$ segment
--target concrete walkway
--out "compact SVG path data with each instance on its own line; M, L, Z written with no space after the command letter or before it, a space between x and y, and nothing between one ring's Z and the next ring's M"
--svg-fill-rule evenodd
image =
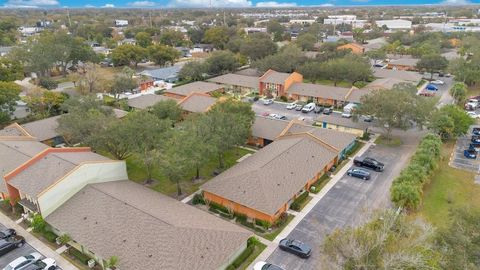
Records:
M347 171L353 164L354 157L350 157L348 163L343 166L337 173L331 176L331 180L324 186L320 192L316 194L310 193L310 196L314 198L299 212L295 212L295 216L293 219L272 242L268 240L258 236L256 236L262 243L267 245L267 248L258 256L254 262L247 267L247 269L253 269L254 264L260 261L266 261L275 250L277 247L280 240L286 238L304 218L315 206L335 185L343 176ZM355 157L363 155L372 145L375 145L374 142L378 137L380 135L375 134L363 147L355 156Z
M78 270L78 268L76 267L67 260L53 250L45 244L28 232L22 227L13 221L7 216L0 212L0 222L8 228L12 228L16 230L18 234L24 237L27 243L39 252L46 257L55 259L59 267L64 270Z

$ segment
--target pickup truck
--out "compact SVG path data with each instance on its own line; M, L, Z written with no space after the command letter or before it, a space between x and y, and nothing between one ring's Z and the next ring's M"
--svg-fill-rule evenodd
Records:
M360 159L354 159L354 165L374 170L378 172L380 172L384 170L384 164L372 158L367 157L362 160Z

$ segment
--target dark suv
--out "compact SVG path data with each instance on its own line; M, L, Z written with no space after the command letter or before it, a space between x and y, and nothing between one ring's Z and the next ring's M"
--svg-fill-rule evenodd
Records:
M357 166L366 168L374 170L378 172L380 172L384 170L384 164L372 158L367 157L362 160L360 159L354 159L354 164Z
M4 239L0 240L0 256L4 255L13 250L14 249L21 247L25 244L25 240L24 237L17 235Z

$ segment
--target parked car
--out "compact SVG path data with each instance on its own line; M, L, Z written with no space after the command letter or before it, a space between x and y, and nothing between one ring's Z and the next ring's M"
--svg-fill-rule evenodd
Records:
M371 176L370 177L370 172L367 171L363 169L359 168L352 168L347 171L347 175L354 177L363 179L364 180L369 180Z
M476 127L475 126L472 130L472 134L476 135L480 135L480 128Z
M470 143L469 146L469 150L473 150L477 152L480 152L480 144L476 144Z
M473 99L472 98L468 99L464 106L465 109L468 110L474 110L479 107L479 103L480 104L478 100L477 99Z
M346 118L351 118L352 116L353 115L349 112L343 112L341 115L341 117Z
M0 240L0 256L7 254L9 252L14 249L21 247L25 244L25 240L24 237L17 235L4 239Z
M468 114L466 115L470 116L470 117L475 119L480 118L480 114L477 114L477 113L473 111L470 111L466 113Z
M441 85L445 84L445 82L441 80L434 80L429 83L437 85Z
M21 270L53 270L57 269L57 265L54 259L50 258L45 258L47 259L40 260L30 265L23 269Z
M260 261L256 263L253 268L255 270L284 270L284 269L280 267L263 261Z
M472 143L478 145L476 144L480 144L480 136L476 135L474 135L471 137L471 141Z
M435 96L435 93L433 92L427 92L423 91L419 93L420 96L431 97Z
M300 241L293 239L289 239L285 238L280 241L279 245L280 249L291 253L303 258L308 258L311 254L311 250L310 246Z
M26 268L27 266L32 264L38 261L42 258L41 254L37 252L33 252L33 253L18 258L11 262L6 266L2 269L5 270L22 270Z
M314 110L314 113L319 114L323 112L324 108L321 106L316 106Z
M269 114L269 117L276 119L286 120L288 118L284 115L276 114Z
M426 86L426 90L433 91L438 91L438 87L434 84L430 83Z
M364 117L364 122L372 122L373 120L373 116L369 115L365 116Z
M476 159L477 157L477 152L474 150L470 149L466 149L465 151L464 149L464 156L468 159Z
M334 110L330 108L326 108L323 110L323 114L328 115L330 115L333 111Z
M302 110L302 113L308 113L314 110L316 105L314 104L316 103L310 103L306 105L302 108L301 112Z
M273 99L264 99L263 102L264 105L268 105L273 104L274 100L273 102Z
M287 110L291 110L296 108L297 104L293 102L294 103L289 103L286 107Z
M303 107L301 104L297 104L295 108L296 111L301 111Z
M384 164L380 162L373 158L367 157L362 160L357 158L354 159L354 165L361 167L372 169L376 171L380 172L384 170Z
M0 239L3 239L8 238L12 236L16 235L16 231L13 229L6 229L0 232Z

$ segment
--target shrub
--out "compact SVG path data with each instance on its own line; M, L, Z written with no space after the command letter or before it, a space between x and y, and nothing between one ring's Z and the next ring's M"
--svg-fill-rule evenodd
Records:
M290 209L297 211L299 211L302 205L302 204L307 197L308 197L309 193L308 191L305 191L295 199L293 203L290 205Z
M84 254L76 249L74 248L70 248L69 251L70 254L76 258L81 262L86 265L88 264L88 262L91 258L85 254Z
M57 235L50 231L48 231L44 230L46 231L42 232L43 237L48 241L52 243L54 243L56 241Z
M255 248L255 245L251 245L253 246L247 246L247 247L232 263L227 269L237 269L253 252Z
M255 220L255 224L262 227L266 230L269 228L270 228L271 224L270 222L262 220Z
M257 244L261 242L255 237L250 237L247 241L247 246L257 245Z
M70 236L68 234L64 234L60 236L59 237L59 241L62 245L66 244L72 240Z
M284 102L288 102L288 98L285 96L280 96L280 100Z
M285 223L288 219L288 214L284 212L284 213L281 214L278 220L275 221L274 225L277 227L279 227L285 224Z
M247 218L247 216L243 214L237 213L235 213L236 220L241 223L246 222Z
M192 204L194 205L201 204L205 204L205 202L203 196L200 194L195 194L192 200Z
M33 227L33 231L39 233L44 231L46 227L46 223L40 214L35 214L32 219L31 226Z
M47 90L56 89L58 86L58 82L50 78L45 77L41 77L39 80L39 85L44 88L49 89Z
M219 204L212 202L211 201L209 205L211 209L215 209L225 213L227 213L230 211L227 208Z

